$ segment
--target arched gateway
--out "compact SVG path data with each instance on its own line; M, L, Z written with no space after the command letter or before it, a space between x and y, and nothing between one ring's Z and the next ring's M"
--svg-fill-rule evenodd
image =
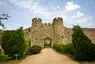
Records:
M44 39L44 47L51 47L52 42L52 38L48 37L47 37L45 38Z

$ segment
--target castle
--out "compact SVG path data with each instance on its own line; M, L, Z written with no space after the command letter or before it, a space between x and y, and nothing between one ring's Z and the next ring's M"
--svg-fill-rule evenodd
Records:
M72 28L68 28L64 27L63 19L59 17L58 18L54 18L53 21L52 25L51 23L46 24L48 23L43 24L41 19L39 18L33 18L32 21L32 26L24 30L25 34L25 38L32 40L31 41L31 46L34 45L39 45L43 47L50 47L55 43L65 43L63 44L67 43L71 43L72 41L72 32L73 34ZM84 33L91 39L94 44L95 42L95 29L93 28L82 28Z

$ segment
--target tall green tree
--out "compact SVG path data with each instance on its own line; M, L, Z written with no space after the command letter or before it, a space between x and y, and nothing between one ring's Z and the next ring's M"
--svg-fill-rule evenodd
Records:
M5 54L10 56L10 57L14 58L15 54L17 54L19 58L23 56L25 52L26 48L26 46L24 36L24 32L22 27L21 27L15 31L6 31L2 34L1 45L4 50Z
M88 61L93 60L95 60L95 46L91 41L83 32L80 26L78 25L76 25L75 27L74 25L72 37L72 42L74 47L74 51L76 59L81 60L90 60Z

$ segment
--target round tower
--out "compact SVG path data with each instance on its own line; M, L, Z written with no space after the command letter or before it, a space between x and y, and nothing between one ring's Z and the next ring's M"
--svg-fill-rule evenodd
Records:
M63 19L59 17L58 18L54 18L53 21L53 26L54 38L54 42L62 42L60 43L64 42L64 30L63 23Z
M32 44L37 45L42 45L41 42L41 38L42 28L43 24L41 19L39 18L33 18L32 21L32 27L31 31L32 37L31 36L32 42Z

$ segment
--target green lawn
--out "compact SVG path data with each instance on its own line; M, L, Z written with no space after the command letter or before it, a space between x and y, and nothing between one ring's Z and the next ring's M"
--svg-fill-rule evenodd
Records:
M17 64L21 61L18 60L17 61L15 60L9 60L11 61L6 61L0 62L0 64Z
M22 58L18 60L8 60L8 57L6 56L0 56L0 64L17 64L27 57L28 56L25 56Z

